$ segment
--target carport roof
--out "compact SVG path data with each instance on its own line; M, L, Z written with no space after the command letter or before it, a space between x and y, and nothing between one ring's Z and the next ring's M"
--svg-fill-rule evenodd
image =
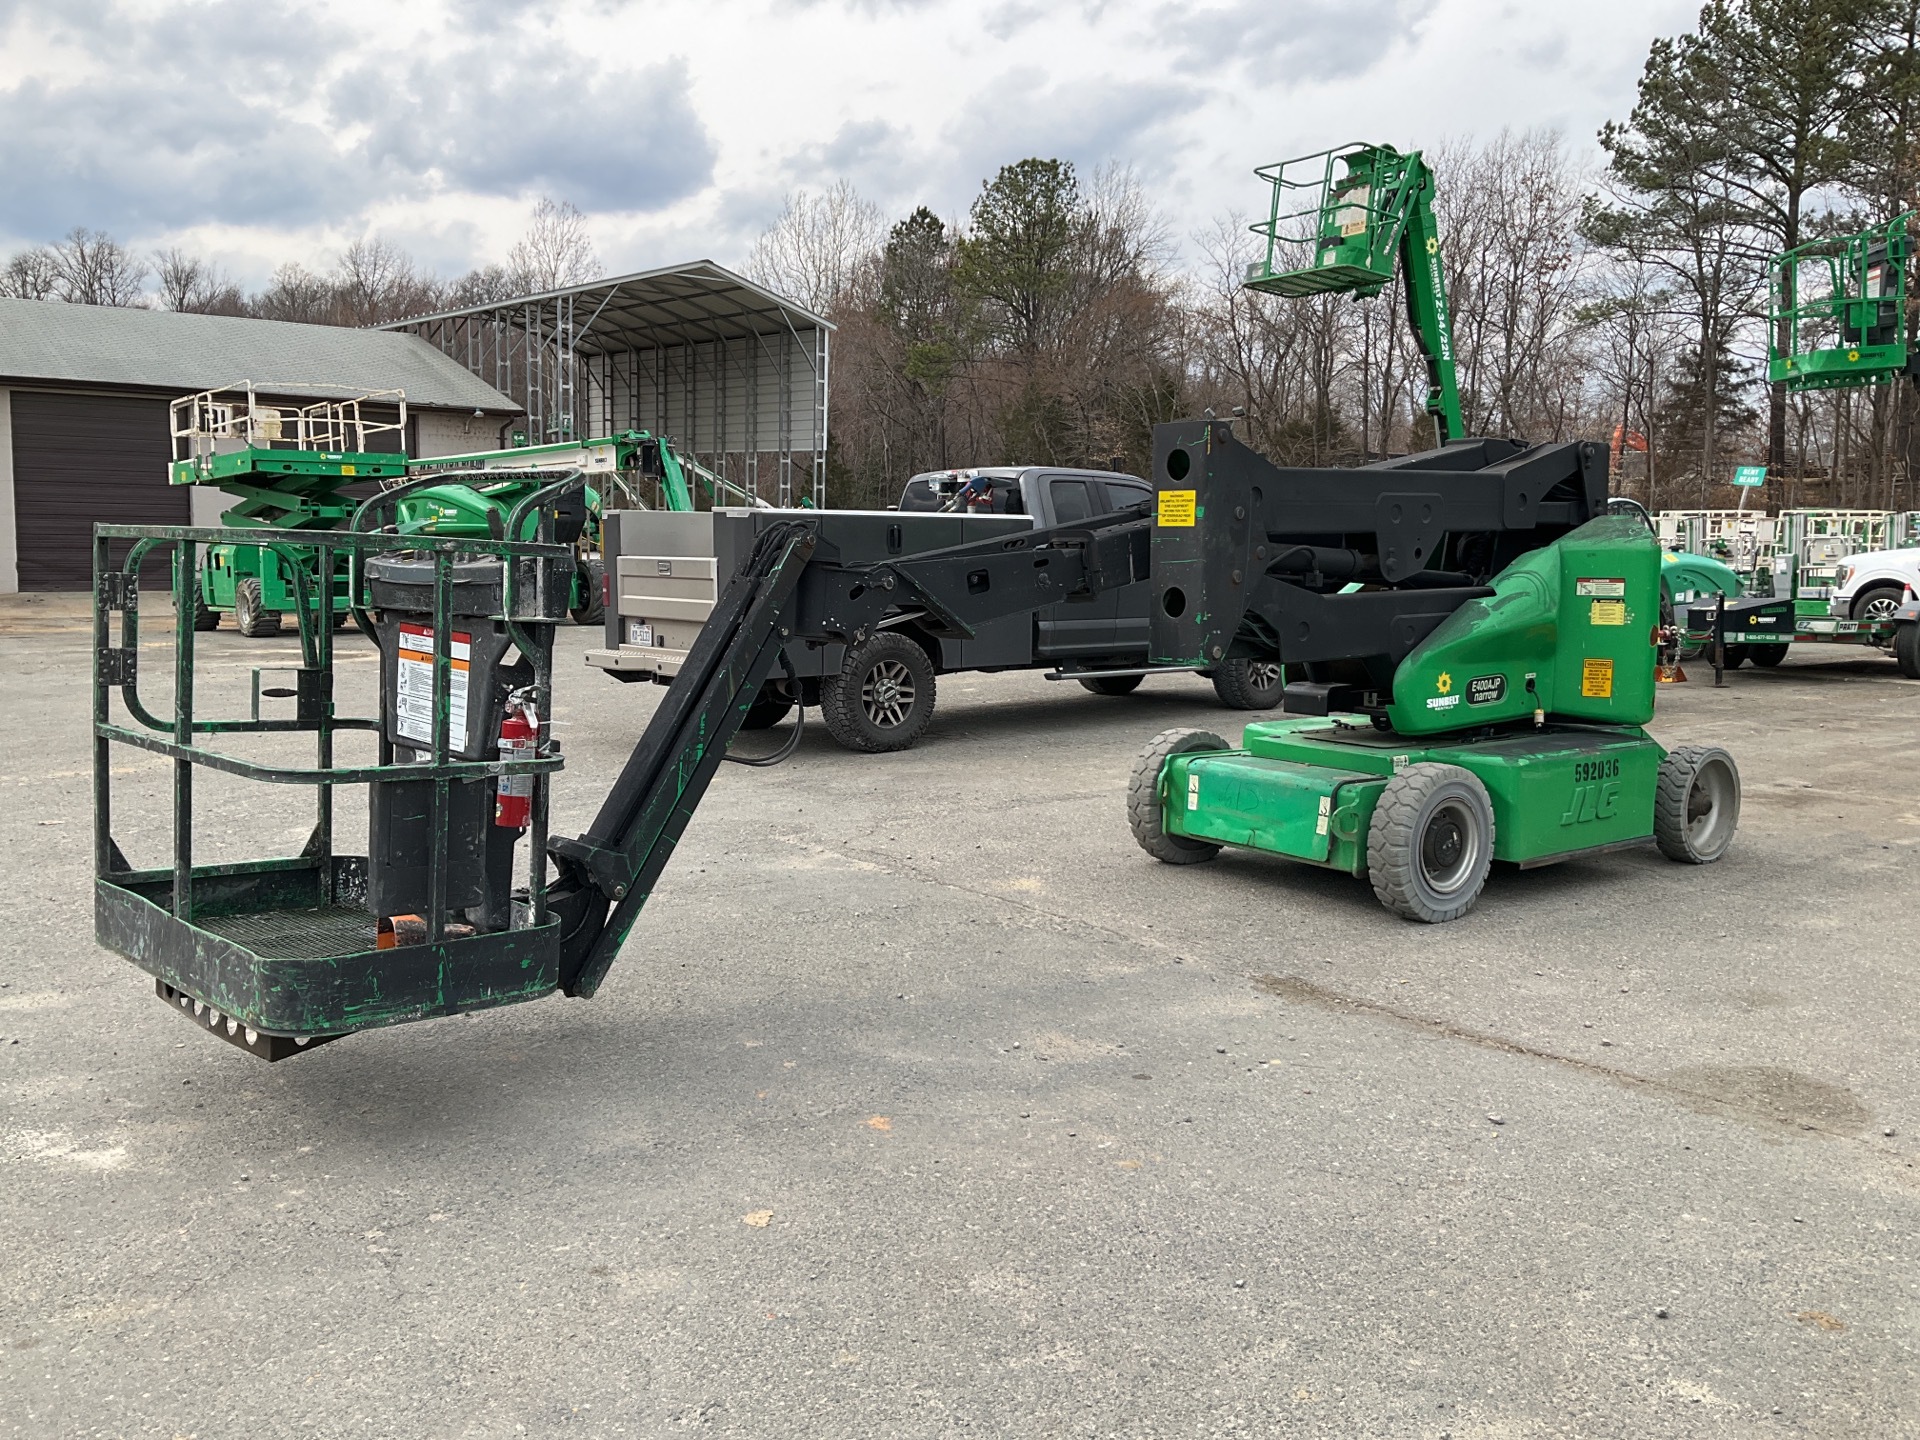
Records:
M56 383L163 391L175 396L249 380L269 394L284 386L321 398L347 398L373 390L403 389L409 406L517 414L516 404L451 358L413 335L395 332L177 312L0 298L0 384Z
M513 312L570 297L577 328L573 348L579 353L629 350L808 329L832 330L834 325L809 310L707 259L494 302L395 321L389 328L408 329L461 318L499 316L511 320Z

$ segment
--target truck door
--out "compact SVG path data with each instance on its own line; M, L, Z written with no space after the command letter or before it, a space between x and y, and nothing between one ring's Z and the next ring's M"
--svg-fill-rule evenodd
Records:
M1115 590L1115 636L1119 649L1124 652L1139 651L1144 653L1149 647L1149 608L1152 586L1150 581L1138 581ZM1151 499L1153 491L1144 481L1109 479L1092 483L1104 486L1107 498L1103 510L1114 511Z
M1060 602L1037 611L1036 655L1045 658L1112 655L1125 648L1118 639L1119 592L1107 590L1085 601ZM1042 474L1036 483L1044 489L1051 518L1042 523L1071 524L1110 510L1105 493L1097 488L1101 482L1084 477ZM1141 609L1142 638L1139 644L1144 648L1145 605ZM1129 586L1128 591L1151 587Z

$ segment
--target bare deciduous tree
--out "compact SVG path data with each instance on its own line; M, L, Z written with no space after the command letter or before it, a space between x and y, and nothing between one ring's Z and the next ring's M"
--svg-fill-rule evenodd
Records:
M850 289L861 265L879 251L886 227L879 208L859 195L845 179L816 196L802 190L787 196L780 216L757 238L746 264L747 275L818 314L826 315Z
M601 264L587 231L585 217L572 203L542 197L537 203L529 230L511 249L506 270L511 294L541 293L591 281L601 273Z
M44 246L36 246L14 254L0 273L0 295L15 298L44 301L54 297L59 285L59 265L51 249Z
M145 303L143 288L148 272L146 265L106 234L78 226L51 248L58 274L57 296L68 303L135 308Z

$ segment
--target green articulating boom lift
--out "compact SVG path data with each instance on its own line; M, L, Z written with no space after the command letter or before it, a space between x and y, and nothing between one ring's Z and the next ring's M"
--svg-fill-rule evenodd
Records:
M1428 369L1429 387L1424 409L1434 418L1439 444L1464 436L1440 240L1433 208L1435 179L1419 152L1402 153L1386 145L1351 144L1258 168L1255 173L1272 184L1269 219L1252 228L1266 240L1265 256L1248 267L1246 288L1288 297L1345 293L1362 300L1377 296L1392 282L1397 267L1403 279L1407 314Z
M395 534L372 512L322 545L347 551L381 661L375 713L354 715L337 706L326 626L290 687L256 690L251 714L213 717L196 708L193 632L176 630L170 717L142 702L138 570L147 553L250 538L228 529L95 527L95 934L149 974L168 1007L259 1058L280 1059L354 1032L537 998L596 993L723 760L768 764L793 752L734 757L727 749L795 639L857 645L907 604L937 633L964 640L999 618L1151 580L1151 649L1167 669L1205 670L1230 654L1278 655L1310 677L1287 687L1288 721L1236 752L1212 737L1161 738L1129 792L1129 819L1169 858L1202 858L1224 841L1370 870L1401 913L1443 920L1471 905L1495 856L1535 863L1657 837L1670 854L1708 861L1725 849L1738 813L1738 778L1722 751L1662 751L1640 728L1651 700L1659 560L1649 530L1607 512L1605 447L1473 439L1356 469L1274 467L1212 419L1155 427L1155 500L1087 520L869 563L843 564L808 515L772 516L730 581L592 821L578 836L548 836L548 780L563 760L551 736L553 647L585 512L579 471L530 492L487 538ZM298 855L209 863L194 858L194 778L208 768L317 795L313 835ZM160 866L130 864L114 827L117 745L168 758L173 844ZM331 796L355 783L371 786L366 853L337 847ZM376 744L375 764L336 756L336 740ZM228 749L232 735L277 736L278 751ZM287 746L312 742L313 763L290 765ZM263 696L290 699L292 714L262 715Z
M170 408L170 484L214 486L239 501L222 515L227 528L319 533L343 528L358 502L346 493L347 486L404 478L405 458L396 442L405 433L406 403L400 390L367 392L346 400L323 399L301 406L261 403L254 382L244 382L179 398ZM300 612L299 587L311 583L315 551L289 542L270 548L257 544L230 542L204 547L191 607L196 630L215 630L223 613L233 614L243 635L260 636L278 633L284 612ZM332 614L337 624L349 612L344 559L332 579ZM395 441L391 448L369 449L383 434ZM274 395L313 387L276 384ZM363 409L397 414L397 419L373 419Z

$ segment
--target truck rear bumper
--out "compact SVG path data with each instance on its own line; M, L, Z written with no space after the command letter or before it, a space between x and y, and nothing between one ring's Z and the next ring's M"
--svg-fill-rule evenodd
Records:
M585 664L611 672L646 675L663 684L668 684L679 674L686 652L676 649L623 645L615 649L600 648L588 650L585 655Z

